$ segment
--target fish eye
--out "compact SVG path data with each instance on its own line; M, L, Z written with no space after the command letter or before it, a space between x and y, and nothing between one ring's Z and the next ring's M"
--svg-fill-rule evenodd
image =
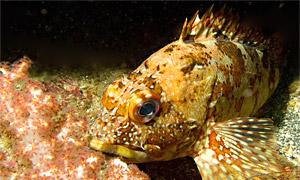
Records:
M128 107L129 115L129 116L134 122L139 123L146 123L150 121L155 117L158 112L160 107L159 100L158 96L151 91L149 90L144 90L133 94L130 100L129 109Z
M155 106L156 105L151 102L147 102L145 103L141 106L139 110L139 114L142 116L150 115L153 114L154 108Z

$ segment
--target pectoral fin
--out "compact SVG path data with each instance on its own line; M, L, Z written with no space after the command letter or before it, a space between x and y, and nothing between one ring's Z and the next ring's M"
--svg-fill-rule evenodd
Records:
M203 146L199 147L199 152L193 157L196 163L203 179L217 180L222 179L261 179L259 175L267 176L278 172L284 172L283 168L279 163L278 158L278 154L275 150L275 143L273 139L273 134L274 130L273 121L270 119L244 118L238 118L229 121L218 123L212 123L208 126L206 138L203 139L207 141Z

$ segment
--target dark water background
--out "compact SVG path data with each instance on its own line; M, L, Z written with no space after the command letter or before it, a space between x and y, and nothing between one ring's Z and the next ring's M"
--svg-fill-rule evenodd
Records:
M55 52L57 57L63 52L71 54L82 49L90 51L91 53L104 52L116 52L122 57L117 61L125 61L134 66L140 64L144 59L163 46L173 41L178 38L185 18L191 18L196 11L200 9L200 16L211 6L212 2L103 2L95 1L85 2L58 2L46 1L44 2L1 2L1 60L10 61L17 60L12 54L20 56L16 49L20 51L27 49L48 51L41 57L30 57L35 61L42 61L47 64L59 65L65 63L64 60L56 61L45 56L53 55ZM279 29L285 33L289 38L289 42L294 43L292 47L296 49L299 41L299 4L297 1L293 2L281 2L226 2L227 6L232 8L234 13L238 13L243 18L247 18L251 17L256 25L261 24L265 26L264 31L267 34L271 34L274 29ZM78 65L80 66L85 64L98 63L98 60L89 62L88 60L83 61L79 58L71 61L65 60L67 64ZM224 2L214 2L216 10L223 6Z
M196 11L200 9L200 16L211 6L212 2L129 2L101 2L97 1L83 2L53 2L49 1L41 2L5 2L1 1L1 61L7 61L12 62L26 55L30 57L40 68L46 67L57 68L68 66L75 69L88 68L96 64L107 66L119 65L125 62L128 67L133 69L154 52L179 37L183 23L186 17L191 18ZM276 29L284 34L288 49L289 56L285 76L290 77L299 74L299 1L289 2L282 1L270 2L225 2L230 7L244 19L252 19L253 23L263 27L263 31L267 36L272 34ZM165 162L157 162L139 165L140 168L150 175L152 179L201 179L196 166L191 158L183 158ZM215 2L215 11L223 6L224 2ZM280 83L288 84L291 80Z

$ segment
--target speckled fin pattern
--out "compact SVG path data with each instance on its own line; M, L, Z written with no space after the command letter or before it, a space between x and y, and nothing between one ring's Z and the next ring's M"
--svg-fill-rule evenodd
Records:
M209 143L205 145L205 148L201 149L194 159L203 178L208 180L225 179L231 180L236 179L260 179L257 175L267 175L274 172L279 172L283 170L277 163L278 156L275 150L275 144L273 141L273 133L274 129L272 119L242 118L237 118L229 121L218 123L211 123L209 128L211 129L208 133Z

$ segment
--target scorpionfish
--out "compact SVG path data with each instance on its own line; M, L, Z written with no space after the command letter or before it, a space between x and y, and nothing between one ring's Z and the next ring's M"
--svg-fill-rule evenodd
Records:
M152 161L163 161L186 156L191 156L197 165L203 179L246 179L277 172L284 171L279 162L279 156L275 150L274 129L272 120L267 118L256 118L252 117L271 95L278 84L281 71L281 63L283 48L278 36L274 35L268 38L264 37L260 30L241 23L239 16L233 14L231 9L227 13L225 6L214 14L212 5L200 19L197 12L189 22L185 20L179 40L172 42L153 54L136 69L127 76L113 82L108 86L102 98L103 109L98 118L92 122L89 131L89 146L93 149L122 156L128 162L142 163Z

